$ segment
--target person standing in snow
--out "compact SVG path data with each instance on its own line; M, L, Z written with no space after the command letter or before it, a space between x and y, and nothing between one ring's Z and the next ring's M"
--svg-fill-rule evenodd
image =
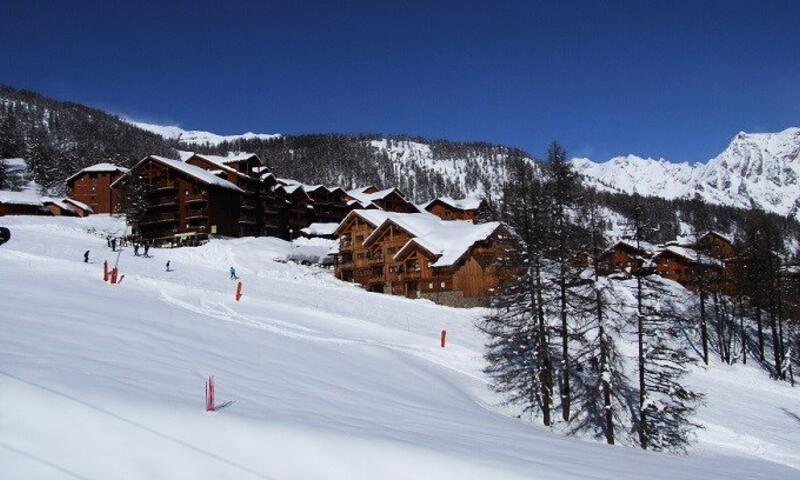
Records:
M147 257L148 255L149 247L149 243L145 242L144 245L144 256Z
M88 249L84 254L84 263L88 263L89 259L90 252Z
M139 244L135 242L134 242L133 246L134 250L134 255L137 256L139 255Z
M112 251L116 251L116 245L117 241L116 238L112 238L111 241L111 245Z
M232 265L230 268L230 279L232 280L236 280L240 277L237 276L235 268Z
M169 272L170 272L170 263L169 259L166 263L166 271Z

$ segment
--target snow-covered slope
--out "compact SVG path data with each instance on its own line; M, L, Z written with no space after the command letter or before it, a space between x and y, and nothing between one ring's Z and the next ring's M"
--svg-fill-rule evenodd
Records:
M157 134L167 139L175 139L187 144L203 145L204 144L217 145L226 141L257 139L266 139L277 138L281 136L280 134L260 134L249 132L243 134L233 135L221 135L205 131L191 130L185 130L176 126L165 126L136 121L125 119L130 123L140 128Z
M721 154L705 163L672 163L665 160L644 159L633 155L613 158L607 162L597 163L584 158L572 160L573 165L584 177L588 183L600 189L655 196L671 199L696 197L711 203L746 208L754 206L782 215L793 215L800 219L800 128L790 128L778 133L749 133L741 132L734 137L728 146Z
M453 191L448 193L461 197L468 196L480 197L486 195L499 196L501 187L507 175L506 161L508 157L508 150L502 147L474 146L467 144L454 144L459 152L448 156L444 154L436 155L431 144L408 140L382 139L370 141L369 144L378 152L387 156L393 163L395 171L398 177L413 184L418 175L424 172L433 172L440 175L451 187Z
M567 438L507 414L487 388L481 355L483 340L472 324L483 310L461 310L368 292L336 280L325 270L281 262L296 246L270 238L213 241L202 247L170 250L152 249L153 258L134 257L129 248L118 256L123 282L113 287L101 282L101 260L116 261L101 234L124 232L124 224L104 216L84 218L2 217L0 224L11 228L13 238L0 248L0 332L0 462L3 478L158 479L450 478L585 479L792 479L800 476L800 392L770 380L757 367L714 367L693 372L692 381L708 396L697 417L706 427L690 457L677 457ZM203 411L203 382L210 373L216 376L218 402L225 406L212 415ZM235 303L227 271L232 264L244 279L244 299ZM438 348L439 330L448 329L448 347ZM92 264L81 262L84 250L91 249ZM163 271L168 258L174 271Z

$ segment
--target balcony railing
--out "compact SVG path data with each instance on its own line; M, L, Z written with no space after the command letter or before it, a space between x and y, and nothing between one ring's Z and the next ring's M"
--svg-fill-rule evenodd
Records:
M184 198L184 202L186 203L203 202L207 201L207 197L206 194L192 194L190 195L186 195Z
M176 215L173 213L164 213L160 214L151 214L144 217L141 224L167 223L176 221Z

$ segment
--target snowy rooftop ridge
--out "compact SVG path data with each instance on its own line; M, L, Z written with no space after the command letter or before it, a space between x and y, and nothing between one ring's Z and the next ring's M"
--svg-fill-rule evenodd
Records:
M433 199L423 204L421 208L426 209L434 203L434 202L439 201L453 208L466 211L471 210L476 210L480 207L483 200L480 198L472 196L460 199L455 199L451 197L441 196Z
M66 179L65 182L69 183L68 182L84 173L115 173L113 172L127 173L130 169L107 162L103 162L86 167L80 170Z
M232 183L215 175L204 169L181 161L154 155L151 155L140 161L137 166L146 160L151 159L182 172L206 184L228 189L240 192L244 191Z
M351 216L358 216L375 227L372 233L364 239L363 245L367 246L376 240L387 226L392 224L407 232L412 238L398 250L393 258L398 259L414 245L418 245L428 252L437 257L436 261L431 264L432 267L446 267L454 265L464 256L475 243L485 240L491 236L500 226L500 222L492 222L474 225L471 221L443 220L436 216L428 213L406 213L390 212L379 210L352 210L339 226L348 222Z

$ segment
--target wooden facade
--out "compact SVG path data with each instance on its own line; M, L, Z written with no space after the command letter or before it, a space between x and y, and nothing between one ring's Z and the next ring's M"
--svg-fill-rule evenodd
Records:
M655 272L661 276L677 282L693 291L697 291L701 286L712 291L721 291L725 285L725 273L724 264L718 260L698 252L697 255L691 255L693 251L684 247L667 247L654 257Z
M481 200L472 202L460 201L454 201L451 199L441 197L433 200L424 205L425 210L445 220L465 220L474 221L479 214L488 210L488 206L485 200Z
M416 298L426 298L441 304L468 307L486 304L491 289L497 286L502 275L497 266L502 228L499 224L484 225L485 238L470 245L450 263L437 266L438 260L442 258L442 252L430 252L424 248L412 228L406 228L404 220L425 221L432 225L426 232L434 234L431 229L453 230L454 235L476 227L466 222L450 222L435 220L424 214L399 214L394 212L353 211L340 225L336 232L339 239L338 252L335 257L335 273L338 278L359 284L370 291Z
M48 212L44 209L42 205L36 205L28 203L17 203L13 201L6 201L0 200L0 216L13 215L42 215Z
M127 169L110 164L98 164L82 170L67 179L66 183L69 191L69 196L90 207L93 213L109 214L115 211L116 197L110 185L127 172Z
M644 248L640 245L638 248L633 242L621 240L617 242L600 255L599 262L600 270L602 274L608 274L614 272L621 272L636 273L641 270L647 260L653 256L652 250L646 247Z
M151 242L157 245L177 246L182 245L193 245L214 235L236 237L242 233L238 221L242 190L227 181L215 181L217 177L196 166L186 165L179 161L150 156L138 163L131 171L142 177L147 187L145 195L146 212L134 227L134 234L142 240ZM112 187L124 189L124 182L116 181Z
M715 258L725 260L732 258L735 254L735 249L731 240L724 236L716 232L711 231L700 237L694 245L697 250Z

